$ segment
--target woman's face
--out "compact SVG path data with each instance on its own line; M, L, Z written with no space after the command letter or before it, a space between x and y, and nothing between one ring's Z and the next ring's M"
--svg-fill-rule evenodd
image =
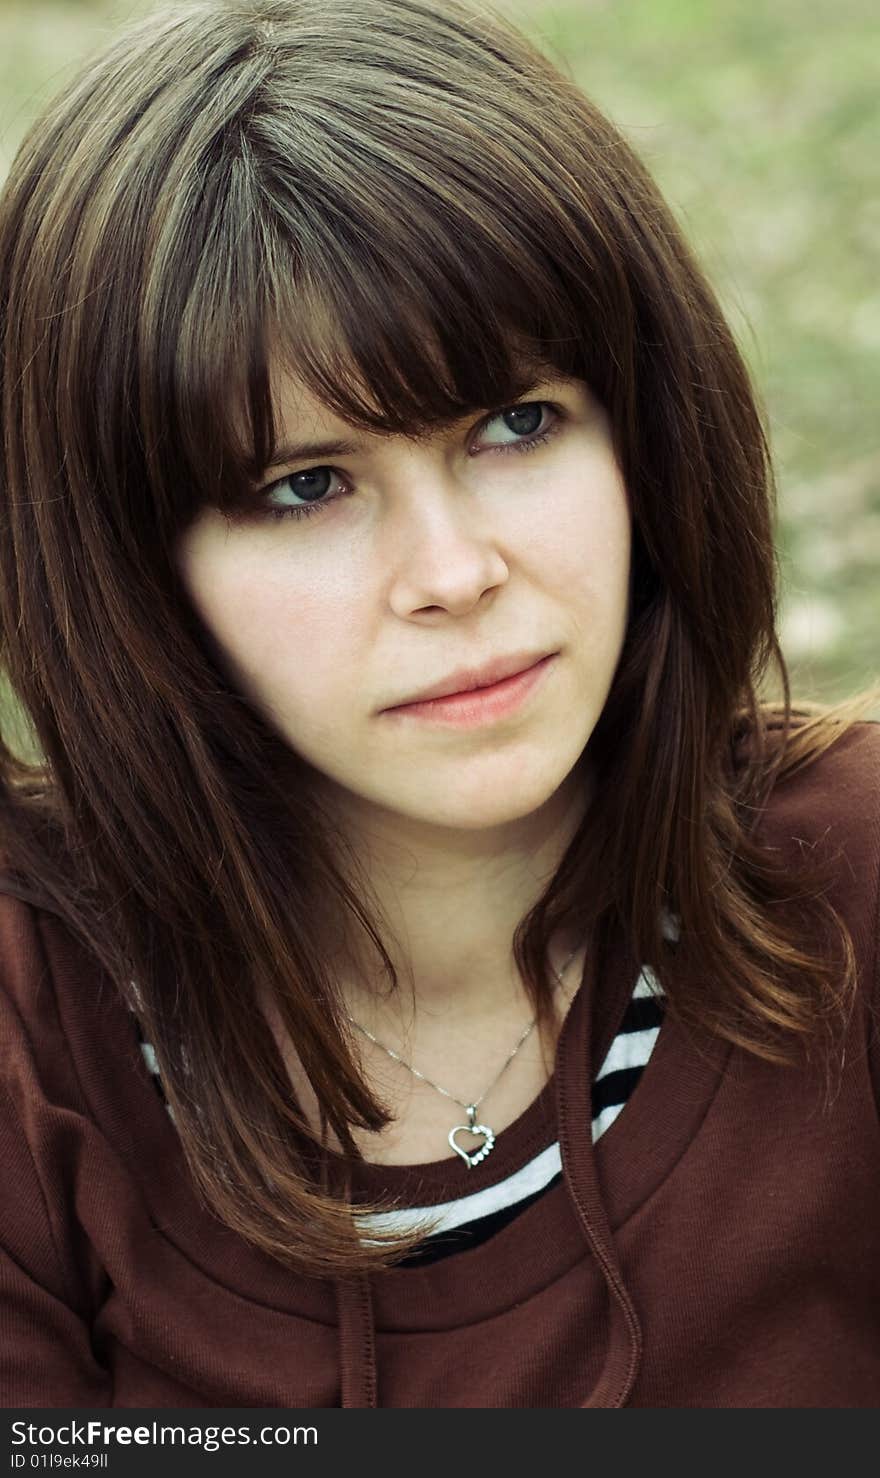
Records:
M473 831L518 820L540 809L572 773L605 705L626 632L631 541L628 499L612 450L606 415L581 380L548 378L510 408L485 412L419 440L354 431L288 378L279 399L283 443L311 444L267 472L257 510L239 522L206 508L180 539L177 562L193 603L228 659L230 677L302 758L325 777L330 792L349 814ZM519 653L555 656L523 702L466 727L390 710L458 671ZM306 517L273 519L272 513L305 505L314 510Z

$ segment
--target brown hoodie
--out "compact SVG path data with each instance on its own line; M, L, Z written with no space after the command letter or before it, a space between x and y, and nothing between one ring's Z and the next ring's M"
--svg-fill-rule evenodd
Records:
M590 1135L590 1064L604 1060L640 967L617 945L582 988L566 1020L552 1081L533 1104L499 1136L481 1185L500 1181L558 1138L563 1178L487 1241L446 1258L340 1284L297 1276L258 1252L199 1206L175 1132L140 1053L130 1013L60 922L7 878L0 891L0 1405L47 1407L264 1407L873 1406L880 1405L880 1042L870 1007L878 998L878 895L880 891L880 724L861 723L809 769L777 785L758 832L765 845L793 857L804 844L845 849L831 898L852 930L861 977L839 1091L826 1108L819 1070L777 1068L665 1019L647 1067L623 1110L595 1146ZM364 1192L392 1190L422 1207L457 1198L468 1170L458 1159L411 1167L364 1166L358 1182Z

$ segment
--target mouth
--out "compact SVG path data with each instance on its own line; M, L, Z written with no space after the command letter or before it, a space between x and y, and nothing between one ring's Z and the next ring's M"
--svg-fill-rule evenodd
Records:
M384 716L402 720L413 719L432 722L446 726L469 727L496 722L522 711L531 697L541 686L555 665L559 653L551 653L527 667L488 684L421 699L384 710Z
M479 690L487 690L510 678L519 676L547 658L548 654L539 652L520 652L506 657L496 658L479 668L460 668L438 682L427 687L408 698L381 711L386 712L441 698L451 697Z

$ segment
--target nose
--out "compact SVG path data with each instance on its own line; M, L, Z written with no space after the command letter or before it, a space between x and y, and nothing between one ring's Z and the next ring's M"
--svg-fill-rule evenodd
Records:
M425 611L442 610L454 615L464 615L491 590L506 583L510 571L484 510L478 507L473 487L449 474L441 475L434 470L433 474L413 479L405 512L399 516L392 543L389 601L396 615L405 618Z

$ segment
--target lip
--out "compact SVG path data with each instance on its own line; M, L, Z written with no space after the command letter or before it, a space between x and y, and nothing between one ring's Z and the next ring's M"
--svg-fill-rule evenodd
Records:
M420 691L407 700L381 711L386 712L408 707L434 699L490 688L508 678L525 672L547 657L548 653L521 652L502 658L497 658L480 668L460 668L444 679Z
M490 685L400 705L384 711L385 715L404 721L408 719L431 722L448 727L468 728L495 722L517 712L540 686L548 670L553 666L558 653L551 653L524 669Z

